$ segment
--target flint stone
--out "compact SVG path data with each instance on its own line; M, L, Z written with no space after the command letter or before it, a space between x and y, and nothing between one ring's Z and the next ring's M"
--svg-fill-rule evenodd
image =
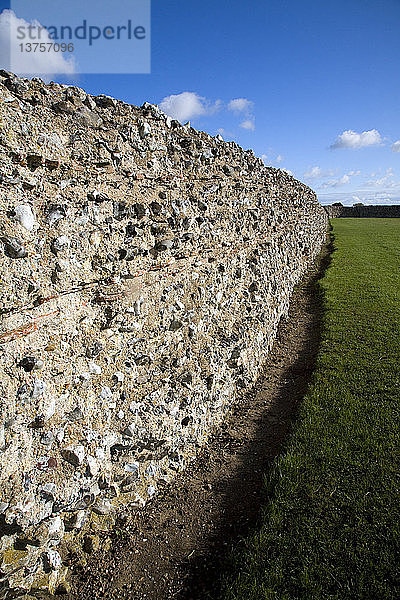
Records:
M65 448L62 452L63 458L70 463L75 466L79 466L82 464L85 457L85 449L81 444L76 446L72 446Z
M27 253L23 244L18 238L8 236L4 236L0 238L3 243L4 251L5 255L10 258L14 259L18 259L27 257Z
M59 254L57 253L62 252L68 249L70 245L70 241L67 236L63 235L59 237L54 239L51 244L51 249L54 254Z
M93 510L96 514L103 515L109 515L114 509L113 504L109 501L105 499L102 499L98 498L93 506Z
M57 551L53 550L47 550L43 557L43 561L45 573L46 572L60 569L62 565L62 560L60 555Z
M156 243L156 248L159 251L164 251L172 248L174 244L174 240L172 239L165 239Z
M66 217L66 211L65 206L61 205L52 204L48 207L47 211L47 215L46 219L49 226L53 226L54 225L60 220Z
M29 373L30 372L34 369L37 362L37 358L30 356L26 357L24 357L18 364L19 367L23 368L25 372Z
M57 113L65 114L70 115L74 113L76 109L72 103L65 101L60 101L53 104L53 110Z
M95 97L94 98L95 103L101 108L114 108L116 105L116 100L113 98L107 95L102 94Z
M22 227L28 231L32 231L36 225L36 221L31 207L27 204L22 204L15 207L13 213L14 211L14 219L19 222Z

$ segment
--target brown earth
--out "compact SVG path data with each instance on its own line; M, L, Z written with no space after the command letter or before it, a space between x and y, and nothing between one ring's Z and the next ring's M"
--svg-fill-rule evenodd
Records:
M276 342L262 373L252 391L235 403L230 414L208 445L201 450L195 462L145 508L122 516L110 542L90 557L84 569L71 561L73 573L70 600L120 599L143 600L193 600L218 597L219 578L224 558L231 547L256 526L261 505L267 501L263 480L289 432L298 406L307 389L319 347L323 307L318 282L329 262L331 247L324 249L317 264L298 287L292 297L289 317L281 322Z

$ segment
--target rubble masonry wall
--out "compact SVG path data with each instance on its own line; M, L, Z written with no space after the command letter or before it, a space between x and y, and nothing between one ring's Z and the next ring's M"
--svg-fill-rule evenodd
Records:
M2 71L0 75L0 408L0 521L1 591L6 597L9 589L63 590L66 568L62 561L71 548L88 551L97 544L96 532L112 520L120 506L141 506L193 459L197 450L223 418L234 398L251 388L272 345L281 317L287 314L292 290L319 252L327 234L327 216L311 190L284 171L266 167L252 152L175 122L149 103L140 108L105 96L92 97L78 88L21 79Z

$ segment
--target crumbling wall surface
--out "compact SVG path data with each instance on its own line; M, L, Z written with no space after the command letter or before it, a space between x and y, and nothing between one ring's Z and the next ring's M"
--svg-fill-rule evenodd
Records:
M350 217L363 218L400 218L400 205L359 205L352 206L330 205L326 205L324 208L330 218Z
M233 399L252 385L273 342L280 318L287 313L291 292L320 249L326 236L327 216L311 190L285 172L267 167L249 151L171 120L155 106L134 107L106 96L93 97L78 88L21 79L2 71L0 75L0 261L1 266L0 393L1 418L0 441L0 541L2 594L10 589L62 591L66 570L63 561L70 548L90 550L96 546L98 529L106 528L120 505L141 506L190 461L228 409Z

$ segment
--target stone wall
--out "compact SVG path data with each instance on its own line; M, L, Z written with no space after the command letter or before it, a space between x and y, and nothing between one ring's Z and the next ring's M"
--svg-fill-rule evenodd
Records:
M327 213L330 218L348 217L369 218L400 218L400 205L377 205L349 206L328 205L324 207Z
M96 530L108 527L119 506L140 507L192 460L198 449L224 417L233 399L253 385L276 334L279 321L287 312L292 290L320 250L327 232L327 216L310 189L281 170L268 168L251 152L169 119L155 106L134 107L106 96L93 97L78 88L21 79L2 71L0 75L0 250L1 275L0 384L1 421L0 430L0 546L3 596L9 589L61 591L66 572L62 559L70 549L90 551L96 543Z

